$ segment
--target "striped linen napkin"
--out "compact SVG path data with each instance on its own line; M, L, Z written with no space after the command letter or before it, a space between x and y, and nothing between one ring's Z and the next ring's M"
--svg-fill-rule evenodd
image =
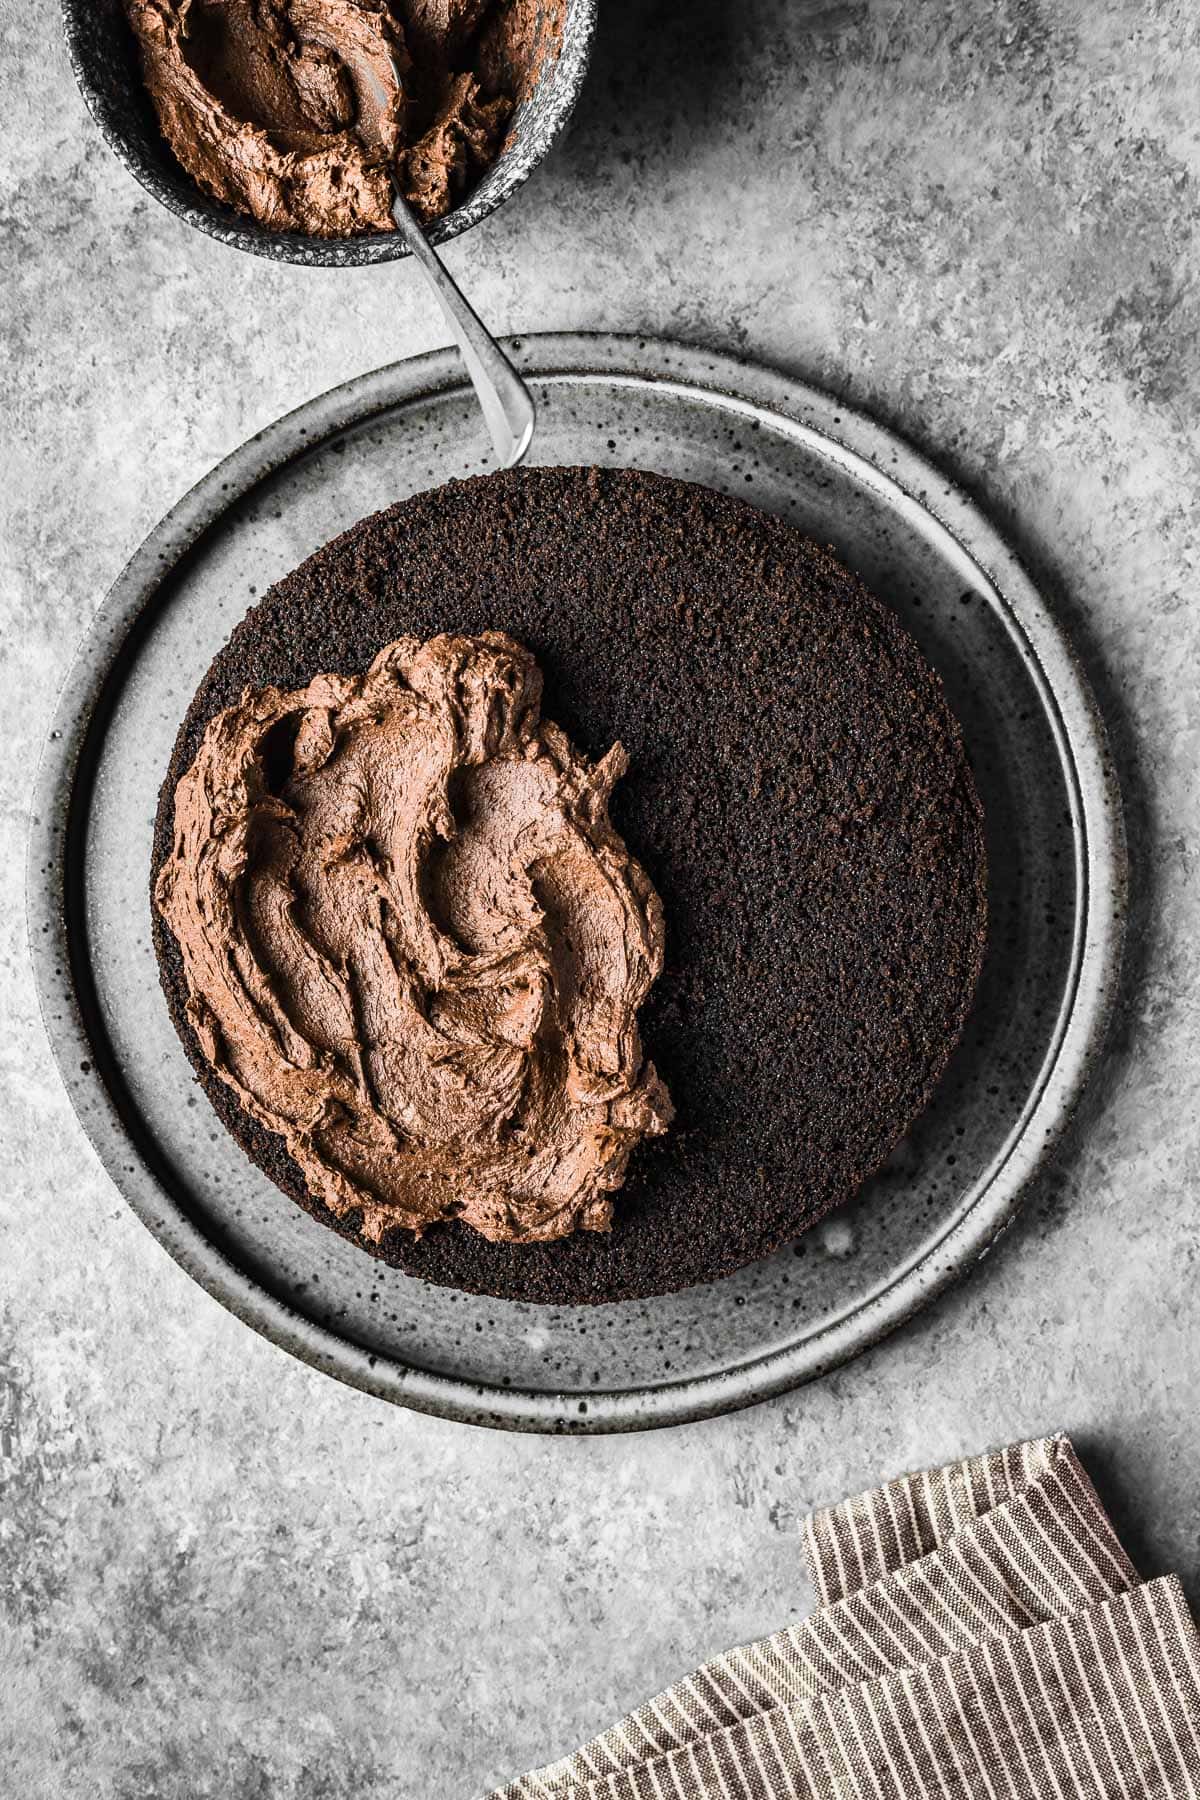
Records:
M1200 1639L1175 1576L1141 1583L1067 1437L1058 1435L897 1480L809 1517L804 1528L806 1557L820 1605L804 1622L714 1659L568 1757L498 1790L491 1800L918 1800L1099 1800L1200 1795Z

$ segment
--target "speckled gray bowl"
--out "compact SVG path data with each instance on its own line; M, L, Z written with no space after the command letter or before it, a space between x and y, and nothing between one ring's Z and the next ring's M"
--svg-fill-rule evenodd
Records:
M303 234L272 232L206 196L182 169L163 140L138 71L134 42L120 0L62 0L65 35L71 64L87 104L109 146L140 183L157 200L191 224L227 245L272 259L316 266L347 267L391 261L410 254L395 233L330 241ZM440 244L464 232L497 209L532 174L569 118L587 70L595 24L597 0L567 0L558 55L546 57L536 87L515 111L504 151L460 205L430 228L430 240Z
M185 496L150 534L101 607L64 692L38 781L29 857L29 925L43 1016L75 1108L116 1185L165 1247L212 1295L293 1354L390 1400L458 1419L528 1430L591 1431L656 1426L744 1405L821 1373L880 1338L978 1260L1007 1222L1064 1126L1099 1048L1117 969L1124 905L1121 813L1100 724L1069 646L1018 563L975 506L899 440L824 395L773 373L694 350L611 337L541 337L510 347L539 404L536 457L544 463L637 464L750 498L830 543L897 611L941 673L964 731L988 818L991 941L975 1012L934 1102L888 1167L858 1198L789 1249L713 1284L649 1300L579 1308L514 1304L427 1285L374 1260L306 1215L249 1162L199 1092L167 1014L151 949L147 877L156 798L181 718L207 666L255 595L365 513L483 465L487 446L477 407L452 351L385 368L319 397L250 440Z

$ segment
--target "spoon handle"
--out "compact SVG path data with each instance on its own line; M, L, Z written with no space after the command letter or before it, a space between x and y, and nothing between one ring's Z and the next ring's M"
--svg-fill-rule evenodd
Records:
M520 463L530 446L536 419L534 403L526 385L448 273L414 213L398 195L393 202L393 216L397 227L437 298L454 335L478 397L500 467L512 467Z

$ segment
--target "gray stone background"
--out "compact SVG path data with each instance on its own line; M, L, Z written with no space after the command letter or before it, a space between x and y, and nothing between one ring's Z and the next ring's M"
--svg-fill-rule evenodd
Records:
M22 893L26 796L64 660L126 556L178 493L253 430L329 384L445 340L411 271L305 272L239 256L190 231L145 198L107 153L75 93L50 0L2 0L3 652L0 1252L0 1787L20 1797L464 1797L570 1745L719 1646L778 1627L806 1606L796 1528L805 1509L900 1469L1058 1426L1074 1432L1147 1572L1177 1567L1200 1598L1199 1342L1193 1322L1200 1243L1200 1032L1198 479L1200 475L1199 16L1184 0L604 0L595 67L571 136L518 199L448 254L496 329L640 329L736 349L826 385L900 429L974 491L1022 547L1075 627L1115 730L1130 806L1137 899L1126 998L1109 1058L1071 1146L995 1256L903 1333L828 1380L744 1415L652 1436L563 1442L494 1435L402 1413L314 1374L245 1329L186 1279L124 1208L75 1125L45 1051L26 967Z

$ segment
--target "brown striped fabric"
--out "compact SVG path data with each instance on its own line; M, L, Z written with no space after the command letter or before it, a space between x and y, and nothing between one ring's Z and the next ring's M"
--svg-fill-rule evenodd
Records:
M1140 1582L1067 1438L1057 1436L896 1480L807 1519L803 1542L820 1605L803 1623L717 1657L564 1759L500 1789L491 1800L863 1800L968 1800L1147 1800L1151 1796L1200 1798L1200 1640L1176 1579Z

